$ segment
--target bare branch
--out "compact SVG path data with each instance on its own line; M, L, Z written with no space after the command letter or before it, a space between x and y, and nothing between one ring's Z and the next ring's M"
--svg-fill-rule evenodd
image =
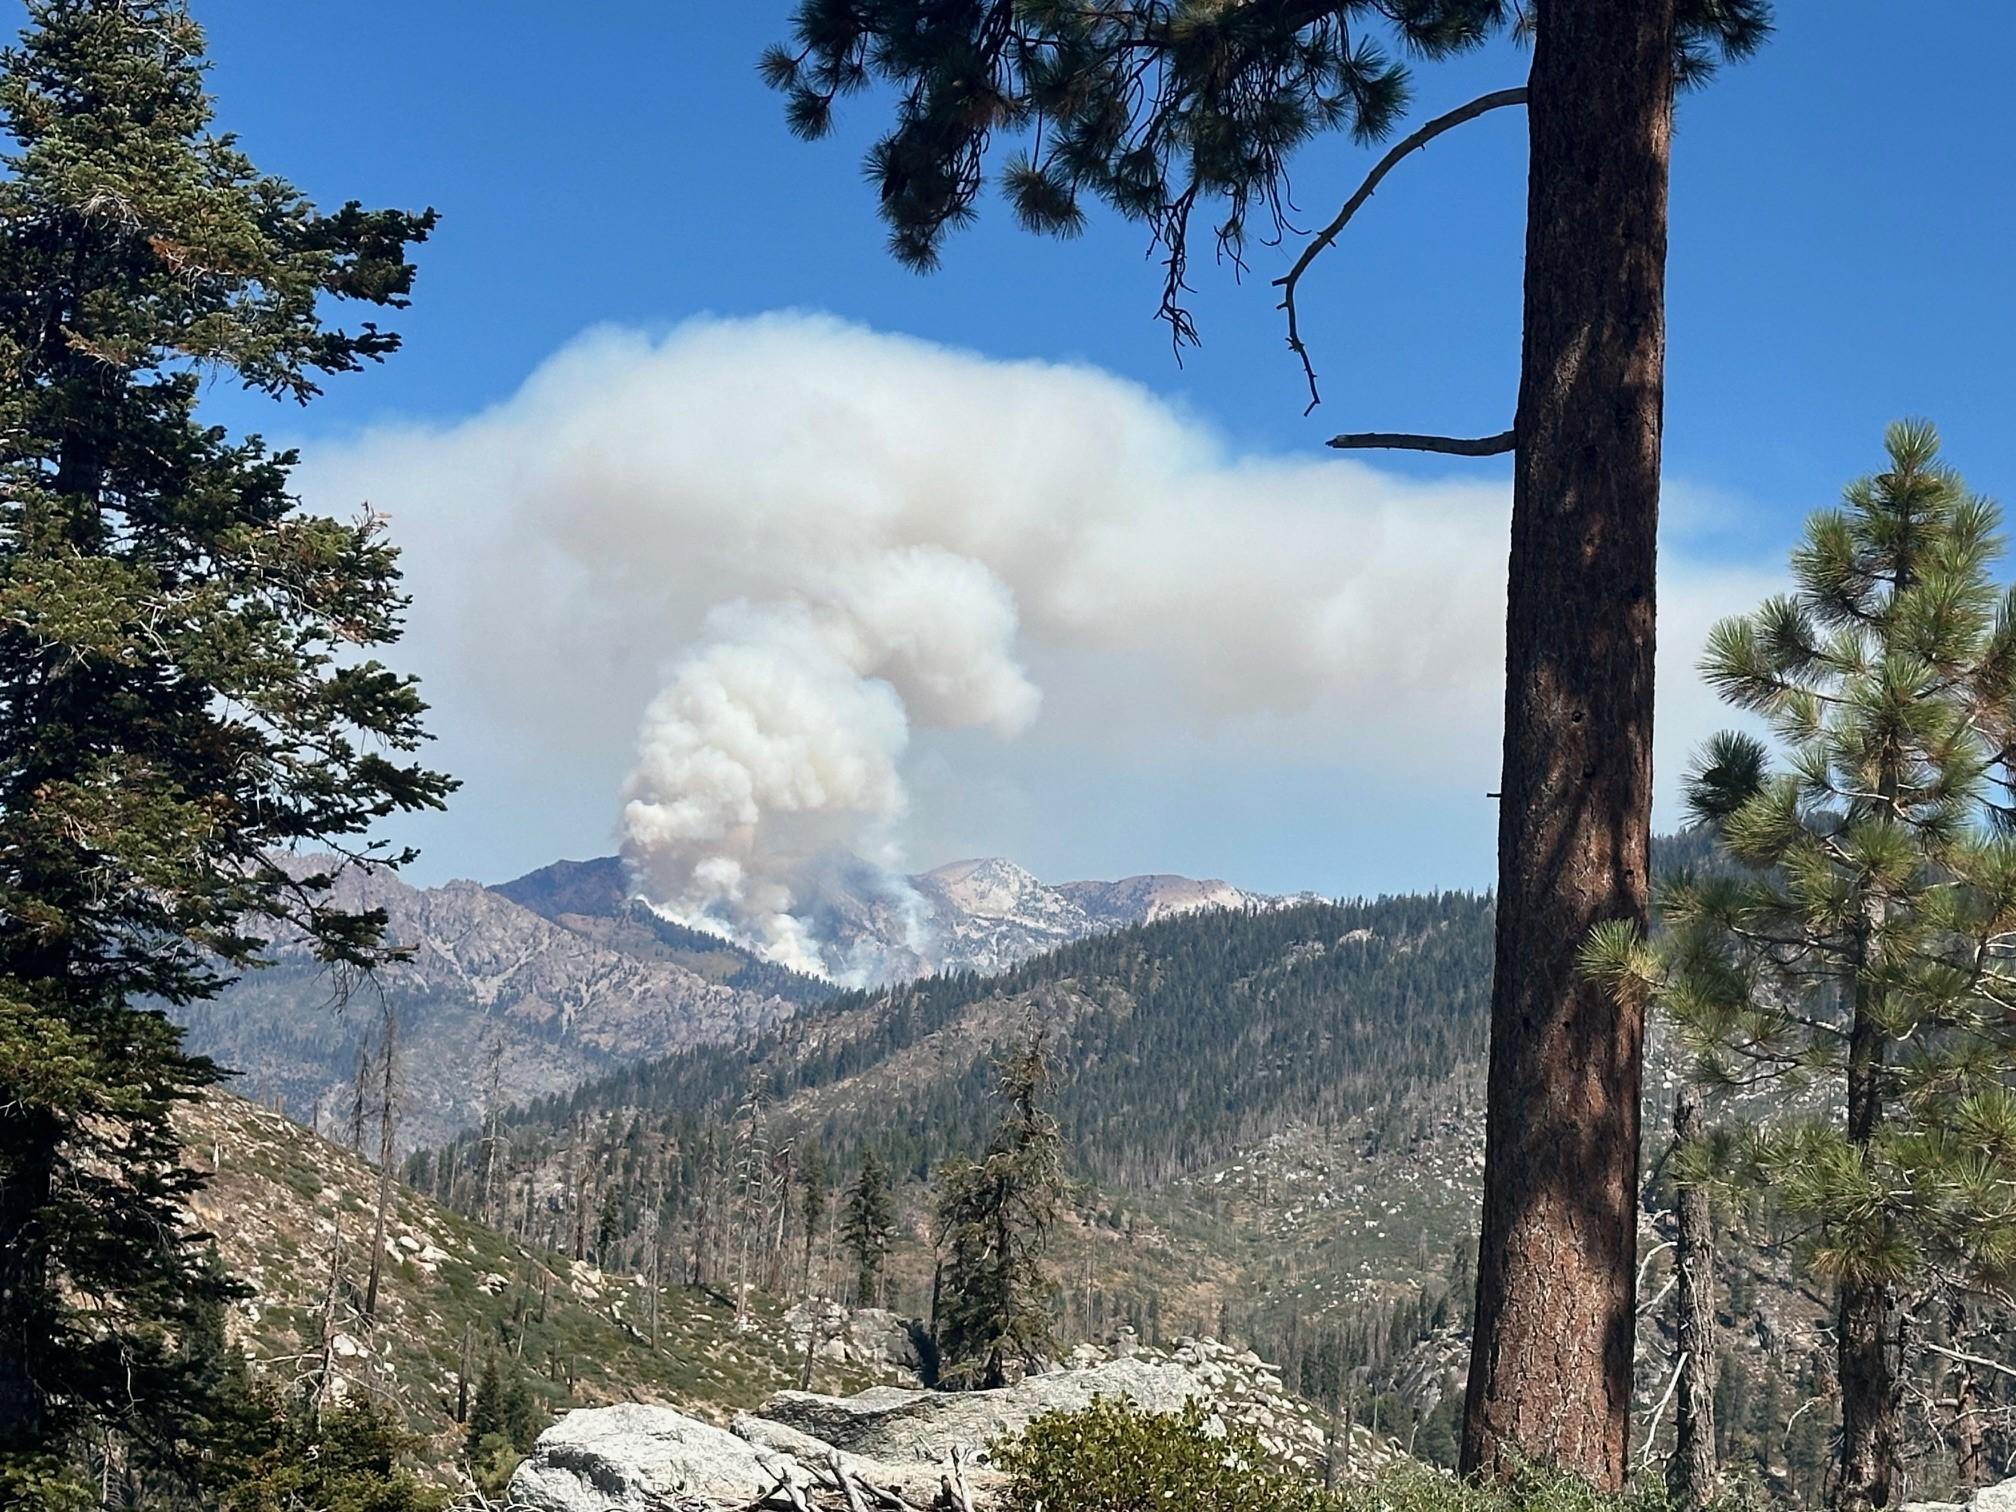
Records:
M1297 296L1300 280L1318 255L1328 248L1392 169L1409 154L1424 147L1436 137L1491 110L1526 103L1527 87L1520 86L1488 93L1426 123L1399 142L1383 156L1329 224L1320 231L1303 250L1288 273L1274 283L1284 291L1280 307L1286 313L1288 345L1302 363L1311 396L1305 415L1320 404L1316 375L1299 331Z
M1922 1339L1912 1341L1919 1347L1954 1361L1986 1368L2016 1379L2016 1369L1995 1360L1946 1348Z
M1684 1350L1677 1358L1664 1394L1655 1407L1648 1423L1641 1461L1641 1467L1650 1465L1656 1451L1661 1420L1668 1405L1672 1400L1690 1356Z
M1494 436L1467 438L1407 433L1350 433L1334 437L1325 444L1334 449L1397 449L1465 456L1489 456L1513 451L1516 445L1516 432L1509 429Z

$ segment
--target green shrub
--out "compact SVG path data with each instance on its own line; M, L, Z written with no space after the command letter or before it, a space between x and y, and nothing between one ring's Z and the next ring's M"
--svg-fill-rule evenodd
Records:
M0 1453L0 1507L21 1509L25 1512L87 1512L98 1504L98 1497L74 1474L74 1468L53 1456L26 1453Z
M1194 1400L1175 1414L1144 1413L1122 1398L1100 1398L1081 1411L1044 1413L1018 1435L992 1445L992 1461L1012 1478L1003 1503L1008 1512L1391 1512L1675 1512L1663 1483L1653 1475L1624 1495L1605 1495L1570 1476L1537 1472L1521 1475L1508 1485L1473 1485L1415 1461L1388 1466L1372 1483L1328 1491L1272 1460L1253 1433L1236 1426L1220 1429ZM1746 1512L1762 1503L1754 1494L1725 1496L1710 1512Z
M291 1512L312 1507L317 1512L443 1512L447 1494L423 1484L405 1465L406 1460L424 1445L384 1411L361 1405L329 1408L316 1420L303 1409L281 1418L273 1446L253 1463L247 1476L225 1493L221 1505L225 1512Z
M1220 1512L1323 1512L1339 1503L1315 1485L1271 1464L1256 1436L1235 1426L1219 1431L1194 1399L1174 1415L1141 1412L1123 1398L1101 1398L1079 1411L1046 1413L1033 1420L1020 1435L997 1442L991 1450L994 1463L1013 1478L1003 1503L1009 1512Z

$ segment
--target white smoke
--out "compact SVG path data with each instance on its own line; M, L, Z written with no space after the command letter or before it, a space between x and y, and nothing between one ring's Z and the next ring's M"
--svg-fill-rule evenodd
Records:
M900 767L913 717L940 728L987 727L1007 737L1019 733L1035 715L1039 696L1012 657L1016 614L1009 592L982 564L926 546L891 549L824 574L823 594L766 605L731 604L709 613L704 640L683 658L644 716L636 767L624 787L623 850L647 898L687 922L716 922L794 970L851 975L804 919L807 883L834 854L859 856L893 875L899 852L893 827L907 809Z
M469 813L568 803L553 774L603 773L620 795L619 836L642 889L667 912L744 936L781 962L847 975L825 921L835 855L856 855L887 876L874 906L905 916L904 839L918 827L992 845L989 806L971 795L1015 750L1046 772L1093 765L1150 775L1204 755L1246 789L1314 763L1337 774L1341 826L1355 781L1420 795L1423 823L1456 794L1476 805L1497 780L1508 491L1497 481L1414 481L1331 455L1239 456L1208 427L1138 386L1082 365L998 360L807 314L690 322L659 338L610 330L579 339L491 412L444 428L383 430L311 455L310 500L346 510L362 497L391 512L417 589L412 648ZM1715 717L1688 671L1708 620L1752 602L1768 580L1744 569L1692 562L1669 546L1662 569L1662 782ZM936 774L917 813L919 754ZM1049 836L1072 829L1037 796ZM1220 795L1191 789L1182 800L1205 813ZM1475 877L1488 875L1488 813Z

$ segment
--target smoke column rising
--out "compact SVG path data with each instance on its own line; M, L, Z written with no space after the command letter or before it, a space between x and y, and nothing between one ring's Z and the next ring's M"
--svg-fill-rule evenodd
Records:
M1005 737L1020 733L1037 713L1038 693L1014 660L1015 609L1006 589L982 564L933 548L912 546L857 560L831 576L825 594L763 605L733 604L710 613L704 640L678 662L670 682L647 709L622 814L623 850L644 893L661 909L687 922L720 925L780 963L819 975L857 975L807 926L805 889L831 856L852 854L892 874L899 859L894 830L907 805L900 769L913 716L939 728L989 727Z
M877 906L904 915L905 831L922 823L988 845L996 827L952 773L920 816L911 769L975 755L969 731L999 738L995 768L1147 773L1207 754L1227 782L1261 790L1290 766L1336 774L1333 811L1280 813L1283 835L1316 823L1350 847L1357 780L1421 795L1422 822L1497 785L1508 490L1484 465L1417 480L1320 453L1241 455L1175 403L1085 365L999 360L808 313L693 321L658 336L613 329L584 334L491 411L444 426L391 428L311 451L303 496L340 514L364 498L390 513L416 587L410 657L438 711L445 761L500 808L606 772L618 836L641 890L666 913L746 939L776 960L847 977L873 968L845 956L820 905L844 857L861 856ZM1709 622L1777 581L1726 562L1690 560L1669 519L1661 587L1661 773L1679 772L1689 745L1722 716L1688 668ZM1053 835L1083 819L1038 789L1026 796ZM1142 867L1178 823L1140 837ZM1206 814L1218 793L1184 798Z

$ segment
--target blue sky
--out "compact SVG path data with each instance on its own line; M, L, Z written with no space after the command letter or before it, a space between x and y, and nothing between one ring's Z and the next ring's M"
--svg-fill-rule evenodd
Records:
M1244 283L1199 258L1194 303L1206 342L1177 365L1154 314L1157 273L1138 228L1102 219L1074 242L1031 239L993 209L949 244L944 269L923 279L889 261L857 161L880 115L872 98L853 102L835 139L808 146L788 136L752 62L787 26L785 0L713 6L601 3L196 0L211 38L220 119L264 165L328 204L346 198L440 208L401 355L381 371L341 381L310 411L267 415L220 393L218 413L321 448L343 446L368 427L453 424L508 399L551 356L596 326L664 332L695 316L803 309L996 357L1082 362L1144 386L1219 435L1228 453L1317 460L1321 439L1342 428L1497 430L1509 422L1516 374L1524 144L1518 112L1501 112L1443 140L1394 175L1321 266L1304 297L1327 402L1308 418L1268 285L1286 254L1257 246ZM2007 250L2016 229L2016 139L2003 114L2016 8L1955 1L1781 0L1778 36L1762 54L1682 102L1674 168L1667 429L1670 548L1742 571L1771 572L1804 513L1873 461L1882 424L1898 414L1929 414L1977 488L2016 493L2015 295ZM1364 891L1489 882L1496 730L1475 728L1473 766L1441 786L1410 783L1406 760L1334 762L1323 749L1087 751L1040 728L1010 755L956 735L915 751L924 822L910 859L939 844L1009 849L1044 873L1188 869L1267 887ZM492 772L499 731L444 730L443 756L478 773L456 814L416 831L431 851L422 875L501 876L554 855L606 849L625 751L574 770L557 760ZM1518 79L1524 60L1509 48L1417 71L1417 115ZM1306 151L1296 179L1305 222L1321 223L1371 159L1340 139ZM1506 466L1396 457L1379 465L1412 478L1502 483ZM449 495L437 505L457 530L486 530L483 499ZM969 758L978 812L961 817L956 796Z

